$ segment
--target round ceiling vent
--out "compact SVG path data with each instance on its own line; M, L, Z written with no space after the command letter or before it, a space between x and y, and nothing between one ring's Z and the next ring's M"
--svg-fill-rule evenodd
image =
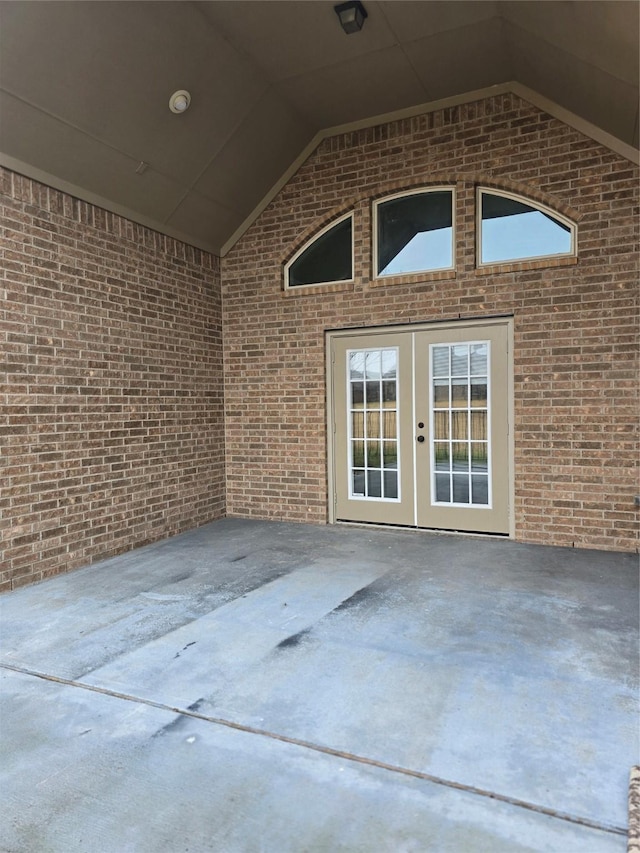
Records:
M169 101L169 107L172 112L178 114L184 113L189 107L191 100L191 96L189 92L185 90L177 90L171 97Z

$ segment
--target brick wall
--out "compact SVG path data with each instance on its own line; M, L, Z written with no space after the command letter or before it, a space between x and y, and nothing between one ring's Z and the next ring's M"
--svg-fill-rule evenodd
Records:
M505 95L331 138L322 143L222 262L227 454L227 507L230 515L324 522L327 518L324 331L330 329L514 313L515 321L515 518L518 540L625 550L637 549L638 512L632 498L639 492L637 335L638 331L638 169L623 158L516 97ZM371 199L398 189L451 181L457 186L457 274L393 279L378 287L371 284ZM480 183L518 192L547 203L579 222L579 262L517 264L479 271L475 267L475 186ZM355 208L355 284L283 293L282 266L306 238L339 213Z
M224 514L224 449L219 259L17 175L0 170L0 445L2 453L0 467L0 591L74 568L197 525Z

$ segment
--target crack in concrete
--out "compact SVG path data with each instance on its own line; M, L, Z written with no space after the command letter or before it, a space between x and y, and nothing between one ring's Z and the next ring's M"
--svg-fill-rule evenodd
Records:
M407 768L311 742L298 738L228 720L199 713L196 709L202 699L185 709L137 696L116 691L79 681L68 679L6 663L0 663L0 668L37 678L50 682L77 688L181 715L246 733L253 734L352 762L423 780L441 786L493 800L584 827L608 833L628 837L626 828L559 811L543 806L480 788L453 781L421 771ZM172 727L178 721L174 721L167 728Z

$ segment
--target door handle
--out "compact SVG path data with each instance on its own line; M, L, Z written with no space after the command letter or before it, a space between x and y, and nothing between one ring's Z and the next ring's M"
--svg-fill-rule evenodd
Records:
M425 437L422 435L418 435L417 437L417 441L420 443L422 443L425 441Z

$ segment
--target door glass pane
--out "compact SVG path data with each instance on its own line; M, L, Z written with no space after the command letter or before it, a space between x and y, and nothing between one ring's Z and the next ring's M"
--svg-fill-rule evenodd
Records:
M433 370L433 376L436 377L449 376L449 347L434 346L432 350Z
M434 437L435 441L449 438L449 411L442 412L438 411L434 413Z
M351 382L351 403L353 407L362 407L364 402L364 382Z
M432 500L437 503L488 506L489 466L488 419L488 385L489 341L447 345L435 345L430 348L432 361L431 400L433 408L432 417L431 456L434 475Z
M467 408L468 404L468 385L466 380L462 381L462 380L457 379L452 381L452 407L462 407Z
M445 474L435 473L435 498L436 502L449 503L450 501L450 475L447 473Z
M482 472L486 473L488 470L488 444L485 442L473 442L471 445L471 468L472 472Z
M397 442L393 441L385 441L383 447L383 466L387 469L397 469L398 458L397 457Z
M352 437L357 438L364 438L364 412L360 411L356 411L351 413L352 431Z
M383 421L383 432L384 438L397 438L397 421L396 419L397 415L396 411L389 411L387 410L382 413Z
M370 408L367 412L366 418L367 438L380 438L381 414L379 410L371 411Z
M487 411L471 411L471 433L470 438L473 440L487 440Z
M384 471L384 498L398 498L397 475L397 471Z
M488 403L487 382L486 377L482 377L478 378L472 378L471 383L471 406L476 407L482 407L486 408Z
M478 505L488 505L488 477L483 475L472 475L472 503Z
M351 352L349 357L350 375L351 380L364 379L364 367L365 353L361 351L357 351L355 352Z
M452 476L453 486L453 503L469 503L469 479L467 475L454 473Z
M381 468L380 449L380 441L367 441L367 468Z
M468 471L469 467L469 463L468 444L465 442L452 442L452 455L453 471Z
M464 411L456 410L451 412L451 429L452 431L451 440L468 440L468 411L465 409Z
M366 364L366 376L367 380L379 380L381 377L381 351L368 351L366 354L365 366Z
M477 344L472 344L470 348L470 355L471 375L487 375L487 357L488 353L487 344L484 342Z
M450 471L450 446L449 442L436 442L434 446L434 458L436 471Z
M451 376L468 376L469 371L468 366L468 359L469 349L468 345L456 345L451 348Z
M366 399L368 409L373 405L377 406L380 401L380 381L366 381Z
M368 488L367 493L369 497L381 497L381 472L378 470L369 470L367 473L367 482Z
M363 470L353 469L352 474L352 491L353 495L359 495L364 496L365 492L366 472Z
M386 380L382 382L382 399L385 407L394 406L396 402L396 380L390 381Z
M397 348L353 351L349 353L349 376L350 472L351 496L394 500L398 499L398 483L397 386Z
M397 353L395 349L393 350L386 350L382 351L382 376L386 379L396 379L397 373Z
M449 380L436 379L434 382L434 393L433 404L435 408L445 407L449 406Z

